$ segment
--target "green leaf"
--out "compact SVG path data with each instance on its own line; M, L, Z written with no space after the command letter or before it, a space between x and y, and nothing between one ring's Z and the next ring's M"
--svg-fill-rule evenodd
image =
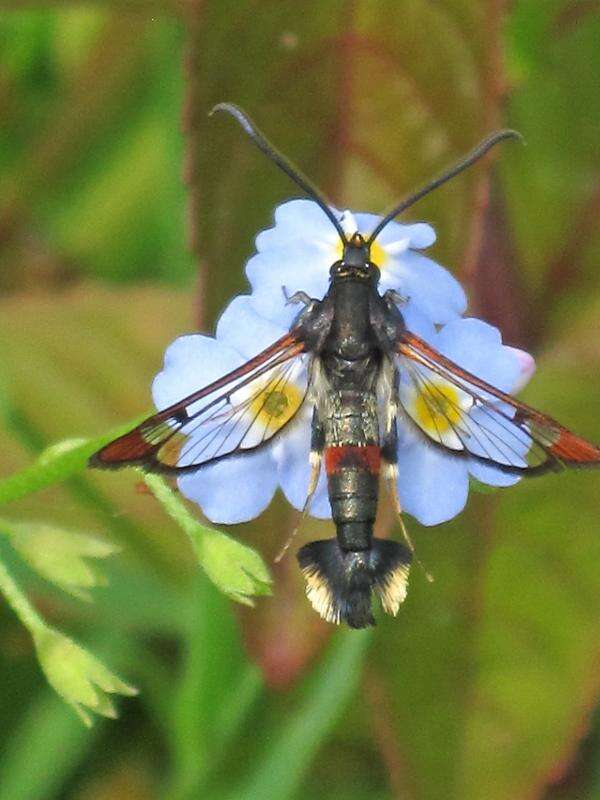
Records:
M191 514L180 498L174 494L163 479L154 475L144 474L145 481L170 516L177 522L188 537L196 553L200 565L212 582L232 599L247 605L253 605L252 596L266 595L270 593L271 578L263 561L257 552L227 535L199 523Z
M261 800L272 797L281 800L295 796L313 760L355 694L361 677L362 666L372 634L368 631L349 631L338 631L318 669L297 692L299 699L297 708L293 711L288 710L281 724L270 732L264 751L256 760L256 767L234 796L247 800Z
M211 581L232 598L241 603L252 605L251 596L270 594L271 579L262 559L255 551L224 534L201 524L194 519L181 500L174 495L163 480L156 476L144 475L144 479L168 513L177 521L191 541L201 566ZM89 457L107 442L133 426L133 422L122 426L106 435L92 440L69 440L54 445L43 452L35 464L18 473L0 481L0 504L16 500L41 489L62 481L86 468ZM43 570L43 558L36 557L37 568ZM58 567L56 563L48 568L57 574ZM49 535L51 527L44 532Z
M29 522L19 523L0 519L0 532L8 534L13 547L28 564L41 575L64 590L81 599L91 599L87 589L106 583L105 577L97 567L89 563L86 559L103 559L119 551L118 547L108 542L87 534L65 530L49 523Z
M95 725L92 729L83 730L80 722L57 694L48 687L44 687L32 694L29 705L24 709L5 744L0 762L0 796L12 800L34 800L59 796L61 788L93 748L104 731L101 725Z
M39 661L49 683L78 714L86 726L93 724L90 711L109 718L116 718L117 714L109 695L117 693L128 696L137 695L137 690L120 679L84 648L65 635L54 629L44 625L33 630L33 637Z
M179 622L186 625L186 645L182 655L177 681L169 698L168 706L170 757L172 765L171 779L164 789L164 796L172 800L186 800L191 797L209 795L205 785L218 764L228 764L229 755L228 746L236 736L244 735L244 725L250 712L264 690L264 683L258 667L249 662L242 643L238 622L225 595L208 580L195 580L187 615Z
M136 689L123 682L90 653L67 636L47 624L34 608L10 574L5 565L0 562L0 590L15 613L32 636L39 662L49 683L64 700L73 707L86 726L90 726L92 721L89 711L111 718L116 717L116 712L108 694L115 693L131 696L138 693Z

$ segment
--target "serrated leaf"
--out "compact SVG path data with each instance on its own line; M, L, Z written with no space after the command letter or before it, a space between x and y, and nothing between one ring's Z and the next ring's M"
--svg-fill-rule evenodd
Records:
M48 625L27 598L4 564L0 561L0 590L20 621L27 629L33 640L40 665L53 689L74 709L85 725L89 727L92 723L91 711L103 716L116 717L116 712L108 694L116 693L129 696L137 694L137 690L121 680L88 651L64 634Z
M84 648L60 632L47 626L36 628L33 634L34 641L40 664L49 683L78 714L86 726L93 724L90 711L109 718L115 718L117 714L109 694L119 694L130 696L137 694L137 690L124 682L109 670L96 658Z
M13 547L26 562L43 577L78 598L89 600L90 596L86 590L106 583L105 576L90 559L104 559L120 550L115 545L88 534L65 530L49 523L31 522L15 522L0 518L0 532L8 534Z

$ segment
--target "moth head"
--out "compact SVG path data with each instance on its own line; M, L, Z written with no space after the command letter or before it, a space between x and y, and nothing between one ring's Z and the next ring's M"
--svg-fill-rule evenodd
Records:
M356 232L344 242L342 258L334 263L330 269L330 278L347 278L357 280L379 280L380 274L378 267L372 263L370 255L370 245L360 233Z

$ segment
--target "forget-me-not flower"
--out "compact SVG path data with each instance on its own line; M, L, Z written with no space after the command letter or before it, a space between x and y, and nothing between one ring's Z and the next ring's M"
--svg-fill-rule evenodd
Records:
M283 335L300 310L285 300L297 290L321 300L329 285L329 268L341 255L340 239L322 210L312 201L294 200L281 205L275 212L275 226L257 235L257 254L248 261L247 272L253 293L235 298L220 318L214 338L200 334L180 337L166 351L164 367L153 383L154 402L161 410L244 363ZM431 226L421 223L407 225L391 222L371 248L371 259L381 268L380 293L392 288L406 300L400 307L408 328L454 362L507 393L519 391L533 373L534 361L527 353L503 345L498 330L480 320L462 317L466 307L466 296L457 281L444 269L420 252L436 240ZM233 456L177 478L181 493L198 504L212 522L228 524L250 520L265 510L278 487L296 509L304 507L309 481L312 406L306 401L288 426L268 444L240 456ZM519 478L471 458L462 458L432 446L415 425L403 423L399 417L398 468L398 492L403 509L426 526L446 521L460 512L466 503L470 476L491 486L509 486ZM403 414L424 431L452 449L452 433L446 420L433 418L418 391L401 374L400 393ZM308 355L301 355L284 388L284 406L290 419L302 402L306 389ZM466 394L439 378L437 390L475 420L480 412ZM345 212L339 216L349 235L357 230L367 236L380 218L374 215ZM319 519L332 517L323 469L308 512Z

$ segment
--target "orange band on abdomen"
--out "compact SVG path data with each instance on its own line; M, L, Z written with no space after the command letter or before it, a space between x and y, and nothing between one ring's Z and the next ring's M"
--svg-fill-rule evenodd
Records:
M334 474L344 469L362 469L372 474L378 474L380 469L381 457L381 448L377 445L356 446L348 445L326 447L324 454L326 471L328 475Z

